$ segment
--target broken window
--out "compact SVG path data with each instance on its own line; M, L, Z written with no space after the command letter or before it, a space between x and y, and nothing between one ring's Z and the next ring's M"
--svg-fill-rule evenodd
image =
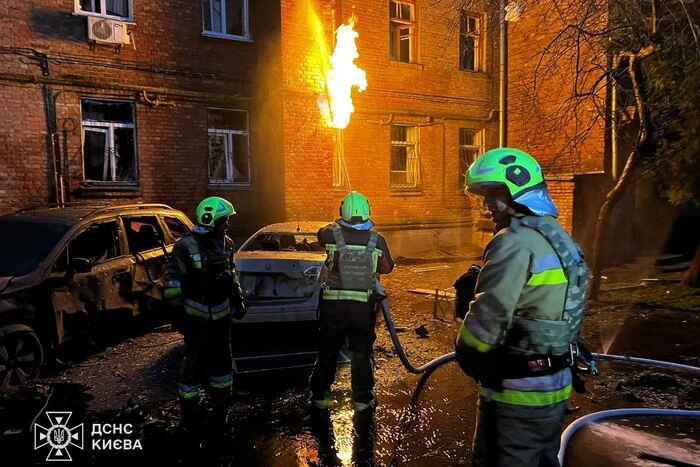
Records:
M185 223L181 220L175 217L168 217L164 217L164 221L172 236L176 240L185 236L189 231L189 229Z
M207 114L209 143L209 183L214 184L227 184L250 185L250 152L249 145L248 112L240 110L231 110L209 109Z
M248 22L248 0L205 0L202 2L203 14L203 31L208 34L233 38L249 39Z
M390 33L390 59L407 63L415 62L416 32L415 5L411 2L400 2L391 0L389 3Z
M156 248L160 248L164 242L164 238L162 230L155 216L140 216L136 217L127 217L123 219L129 250L132 253L147 251Z
M466 187L466 173L471 164L484 152L484 130L459 128L459 167L460 187Z
M107 16L114 16L122 18L131 18L131 0L75 0L75 11L81 13L90 13Z
M390 182L391 188L415 188L420 187L421 180L418 141L418 127L403 125L391 125L391 153Z
M84 172L84 180L89 181L114 182L137 182L137 159L135 129L134 106L132 102L85 99L81 99Z
M460 32L460 68L464 70L475 71L483 71L483 19L481 15L467 12L463 12L461 17Z
M72 240L59 256L54 265L52 271L55 272L66 272L69 264L76 258L81 258L89 260L93 264L97 264L110 259L115 258L121 255L117 222L113 221L103 223L95 224L89 227Z

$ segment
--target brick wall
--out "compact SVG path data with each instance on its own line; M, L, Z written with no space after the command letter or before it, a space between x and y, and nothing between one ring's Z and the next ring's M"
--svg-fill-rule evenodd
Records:
M337 204L348 188L332 188L333 132L325 126L317 105L334 28L348 19L354 9L358 16L358 65L367 72L368 90L352 94L356 110L342 135L351 188L369 196L378 226L468 225L479 219L470 201L462 193L458 163L459 128L485 129L485 149L498 146L498 29L485 31L485 71L477 73L459 70L458 15L451 2L417 2L417 63L406 64L389 60L389 22L385 0L330 1L324 0L265 2L250 1L252 42L226 40L202 36L200 3L177 0L167 4L134 0L133 45L125 45L118 54L112 47L88 45L86 18L73 14L73 0L35 0L0 4L0 105L6 117L0 125L0 212L54 199L52 162L48 133L54 118L44 103L44 94L55 98L57 154L68 200L97 199L164 202L192 214L200 197L220 194L235 203L241 230L249 232L269 222L291 219L329 219L337 216ZM128 190L89 190L83 184L81 142L80 97L130 99L136 108L139 186ZM250 113L252 187L216 190L207 184L207 107L247 109ZM536 156L546 163L554 157L517 95L532 77L513 70L529 70L524 47L531 36L526 18L511 28L511 113L512 145L528 146L538 141ZM390 124L418 125L422 183L419 190L401 191L390 188ZM598 168L598 145L584 146L582 167ZM569 206L571 189L556 193L558 207ZM552 98L561 83L552 82L542 97ZM541 47L546 35L536 34L534 43ZM487 12L485 22L492 27L494 16ZM148 104L156 98L161 105Z
M250 222L260 209L266 209L267 217L278 207L272 200L281 195L281 119L279 39L280 11L276 2L250 2L250 29L253 41L238 41L203 36L200 2L177 0L168 3L134 0L133 24L128 26L134 40L117 51L114 47L101 45L91 47L87 40L87 18L73 13L73 0L32 0L24 2L2 2L0 9L0 104L4 117L0 125L0 214L33 203L54 201L53 170L48 133L54 118L44 103L44 95L55 97L58 169L64 181L67 201L89 200L164 202L193 215L197 202L206 195L220 195L232 200L244 222ZM112 186L86 187L83 181L80 99L87 97L133 101L136 114L139 186L117 189ZM208 107L249 110L251 126L252 187L239 189L214 189L208 186L208 146L206 111ZM40 83L27 82L33 78Z
M523 14L519 21L509 23L508 37L509 99L509 145L528 151L539 160L546 173L583 173L603 170L605 117L601 113L605 105L605 80L598 82L596 95L578 99L572 99L572 95L589 93L596 79L602 75L606 65L605 50L594 39L575 34L555 34L571 24L579 24L582 14L590 15L585 27L590 32L606 27L606 9L593 10L587 2L548 2L526 1L520 3L523 7ZM558 4L557 8L552 7L553 3Z
M449 9L448 2L433 4L417 2L418 50L417 63L406 64L389 60L389 22L386 2L375 0L336 3L335 12L328 1L301 2L282 0L283 27L285 179L286 217L292 219L297 216L328 219L337 217L338 203L348 188L332 188L333 132L324 125L316 102L322 89L324 63L320 55L324 46L326 55L330 53L332 24L344 23L351 15L353 6L358 18L356 26L359 58L354 62L367 73L368 88L363 92L352 91L355 110L349 125L343 132L344 148L351 188L365 194L370 200L373 218L380 227L400 224L413 225L450 222L468 222L470 218L469 204L460 186L459 155L459 128L486 129L486 148L498 145L497 120L487 121L491 110L497 108L497 82L494 78L493 44L487 40L485 73L472 73L459 70L459 44L456 11ZM399 191L390 187L390 123L419 126L419 144L422 182L419 190ZM323 47L318 46L310 21L315 14L326 38ZM313 32L298 34L305 29Z

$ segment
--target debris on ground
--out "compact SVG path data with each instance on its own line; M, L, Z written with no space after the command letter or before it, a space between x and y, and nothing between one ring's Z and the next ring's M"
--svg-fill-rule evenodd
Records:
M417 334L419 338L428 338L430 334L425 325L422 325L415 329L415 333Z

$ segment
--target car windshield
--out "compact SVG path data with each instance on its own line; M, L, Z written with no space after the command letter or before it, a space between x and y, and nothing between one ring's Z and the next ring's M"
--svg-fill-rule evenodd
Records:
M27 274L33 271L42 263L53 248L68 230L70 226L62 224L42 222L36 219L10 218L0 218L0 276L19 276Z
M319 243L317 239L316 232L265 232L258 235L242 246L241 251L274 251L325 252L325 250Z

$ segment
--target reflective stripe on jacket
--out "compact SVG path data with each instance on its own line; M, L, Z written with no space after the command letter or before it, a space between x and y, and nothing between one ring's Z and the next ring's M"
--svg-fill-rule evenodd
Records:
M231 280L237 283L233 260L234 243L227 237L217 243L213 242L208 238L204 241L195 237L196 233L189 233L174 244L172 253L169 258L165 279L164 298L174 307L183 307L188 315L207 319L216 320L229 316L231 312L228 286L224 284L213 288L209 287L213 282L210 276L210 258L216 261L216 268L232 272ZM200 251L200 241L208 249Z
M483 268L478 277L475 296L460 330L458 345L465 345L484 353L499 347L505 354L520 357L553 354L552 349L561 347L537 342L538 328L552 322L562 321L568 282L558 257L549 242L537 231L521 225L519 218L513 217L509 227L501 230L487 245L483 258ZM556 403L568 399L571 388L571 374L568 368L553 375L503 380L503 392L482 388L482 395L497 401L511 404L536 406ZM537 220L548 223L560 231L565 238L571 239L553 217L545 216ZM571 241L571 249L576 245Z
M366 290L356 290L340 289L339 285L343 282L340 277L339 260L339 249L332 229L339 228L346 248L350 251L362 251L367 249L372 230L356 230L341 226L340 229L337 223L332 223L318 230L317 235L320 243L327 250L327 258L326 263L329 270L329 277L327 281L327 287L323 291L323 300L349 300L363 302L368 302L373 290L370 288ZM372 253L372 271L368 271L369 274L376 274L381 268L379 262L381 257L385 268L383 272L388 273L393 269L394 263L384 237L377 233L376 247Z

